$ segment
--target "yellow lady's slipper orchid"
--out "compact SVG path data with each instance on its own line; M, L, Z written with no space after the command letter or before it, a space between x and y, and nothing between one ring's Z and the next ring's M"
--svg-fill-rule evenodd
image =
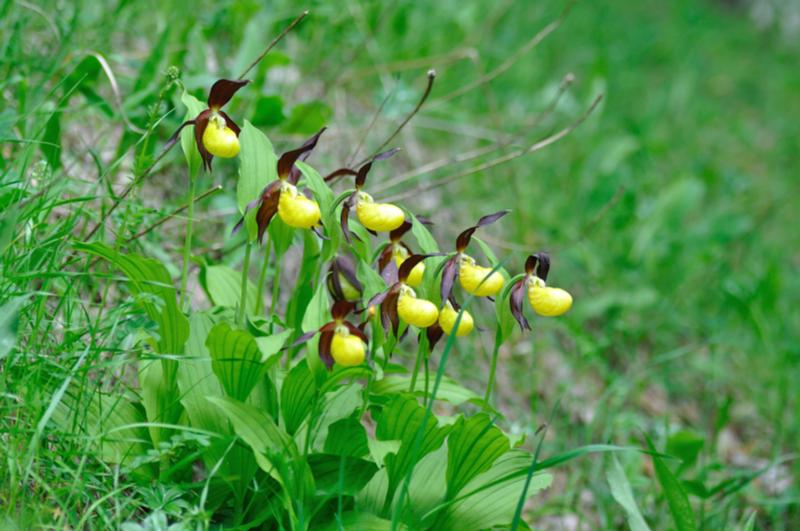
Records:
M455 310L449 301L447 301L439 314L439 325L446 335L450 335L455 325L456 320L459 312ZM470 313L464 310L462 316L455 334L459 338L467 335L474 329L474 321Z
M368 194L364 192L359 192L356 207L356 213L360 223L366 228L378 232L384 232L391 231L402 225L405 219L405 215L402 209L392 204L386 203L375 203L372 197Z
M492 271L492 268L480 266L475 263L474 259L468 256L464 256L461 261L459 271L459 278L461 285L465 291L476 296L495 296L502 288L505 281L504 277L497 271Z
M426 328L436 323L439 315L438 308L432 302L422 299L418 299L412 289L408 288L401 292L397 304L397 312L401 320L411 325L421 328Z
M240 146L238 136L234 130L227 126L224 119L218 115L213 115L209 120L202 137L202 142L206 149L211 155L223 158L232 158L239 154Z
M359 365L365 360L365 345L363 340L354 334L350 334L346 327L338 326L331 341L330 352L336 363L345 367Z
M315 201L310 199L299 193L293 185L285 183L281 189L278 206L278 213L280 217L287 225L298 228L309 229L313 227L319 223L321 215L319 206Z
M544 281L537 277L531 277L527 290L528 299L532 307L537 314L550 317L559 316L565 313L571 308L573 300L569 292L560 288L549 287L545 285Z

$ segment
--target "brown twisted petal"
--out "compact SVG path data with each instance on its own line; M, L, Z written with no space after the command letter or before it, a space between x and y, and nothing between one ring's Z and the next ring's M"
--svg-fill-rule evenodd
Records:
M443 268L442 273L442 279L440 287L440 295L442 302L450 299L455 281L458 279L459 270L458 265L458 256L456 255L449 259Z
M206 109L199 114L195 120L194 134L196 145L202 159L204 168L210 173L213 156L206 149L202 141L203 135L207 127L212 111L208 109Z
M550 259L548 254L544 252L540 252L535 255L538 259L537 277L541 278L545 282L549 273L550 265Z
M510 308L512 314L519 324L522 330L531 330L530 324L523 314L523 300L526 292L525 285L525 278L519 281L512 287L509 299Z
M342 320L354 309L355 305L354 303L347 301L338 301L333 304L331 311L332 318L337 321Z
M393 230L389 233L389 237L390 241L394 243L399 242L403 235L409 231L412 227L412 223L406 220L397 228ZM408 247L403 244L406 248Z
M331 370L334 364L334 360L331 354L331 342L334 335L334 331L321 332L318 351L320 359L322 360L328 370Z
M226 126L233 130L238 137L241 131L240 127L223 111L219 111L219 113L223 118L225 120Z
M256 214L256 220L258 228L258 242L262 243L264 235L269 225L271 220L277 212L280 198L280 181L275 181L266 186L262 193L260 206Z
M381 304L381 313L382 323L385 329L391 328L396 336L399 329L399 317L397 309L397 304L399 297L399 284L395 284L387 293Z
M227 104L237 91L250 82L249 80L236 80L220 79L214 83L209 93L209 96L207 102L210 109L218 109Z
M360 338L364 343L368 343L368 338L364 332L358 327L347 321L341 323L348 329L350 333Z
M327 129L324 126L322 129L306 141L298 148L284 153L279 159L277 165L277 169L279 178L284 178L289 177L295 162L299 159L300 156L313 150L317 143L321 134ZM299 179L299 176L291 183L296 185L296 180Z
M432 350L444 334L443 330L438 323L431 326L426 329L427 338L429 343L430 349Z

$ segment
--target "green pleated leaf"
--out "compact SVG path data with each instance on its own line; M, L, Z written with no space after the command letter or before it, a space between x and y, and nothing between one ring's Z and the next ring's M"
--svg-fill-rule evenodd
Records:
M222 306L232 308L238 308L241 295L241 273L227 266L221 265L205 266L201 269L200 282L213 305ZM257 293L255 285L248 279L247 297L247 305L246 310L248 314L254 313L258 297L261 295Z
M400 395L392 399L385 407L379 418L376 429L376 438L380 440L397 440L401 441L400 447L397 453L386 455L385 461L389 479L388 496L391 500L398 486L405 478L411 468L427 454L439 448L450 430L450 426L438 427L436 420L432 415L425 420L425 409L418 403L417 399L410 395ZM422 434L419 441L415 441L418 433Z
M477 414L465 420L461 418L453 428L448 438L448 447L447 480L448 498L452 499L459 493L466 484L479 474L484 472L490 468L496 459L510 450L510 442L500 429L494 425L491 418L486 414Z
M336 422L352 416L363 404L362 396L363 392L360 384L355 383L338 387L334 390L325 394L321 399L322 403L318 408L318 413L312 422L312 437L309 448L321 452L324 448L330 426Z
M137 301L149 318L158 325L158 336L153 338L153 346L156 351L163 354L179 354L183 352L184 344L189 334L189 321L178 308L175 289L171 278L166 268L159 261L134 254L123 254L102 243L93 243L89 244L75 243L76 249L103 258L122 270L128 279L130 292L137 297ZM159 299L154 301L153 296Z
M371 461L350 456L327 454L313 454L308 456L308 463L312 472L318 494L327 495L354 495L366 485L377 471L378 467Z
M324 452L328 454L341 455L355 457L363 457L369 453L369 448L366 430L359 420L354 418L345 418L330 424L324 446Z
M216 324L209 332L206 341L206 346L211 356L213 370L228 396L244 402L256 384L264 377L266 370L266 364L262 362L262 357L254 337L247 331L233 328L227 323Z
M648 446L652 453L652 457L657 479L663 490L675 525L678 531L693 531L697 529L695 516L687 495L680 481L670 470L660 457L655 454L655 450L651 442L648 437Z
M259 466L267 472L273 472L272 456L281 456L285 461L298 458L298 452L293 440L285 431L280 428L268 414L248 404L226 397L212 397L207 400L215 406L219 408L232 424L236 434L252 448Z
M441 513L434 527L438 531L462 531L466 529L473 529L477 530L510 525L513 520L518 499L525 485L526 477L532 458L527 452L512 450L498 458L490 469L474 478L465 485L460 496L453 502L439 509ZM531 497L551 484L553 477L549 474L539 473L533 476L527 495Z
M280 408L284 426L287 432L293 435L298 429L308 415L312 408L316 389L313 376L308 368L307 362L303 360L290 370L283 383L281 390Z
M318 329L326 323L330 321L330 303L326 284L323 282L319 282L313 296L309 302L302 320L302 331L305 333ZM319 357L318 345L319 343L319 335L316 335L305 344L306 360L309 368L314 375L317 382L320 383L327 377L327 372L323 363Z
M407 212L412 223L412 227L411 231L418 243L422 253L435 253L439 251L438 244L429 231L417 218L414 214Z
M616 456L612 454L610 466L606 469L606 478L609 484L612 496L622 507L626 513L627 521L631 531L649 531L649 527L641 514L635 499L629 482L622 466Z
M447 489L446 475L448 464L448 449L447 444L442 444L439 448L429 453L416 464L404 501L405 506L400 514L400 520L407 523L412 529L429 529L436 512L431 511L445 500ZM395 496L395 503L399 502L399 489Z
M240 213L245 216L245 224L250 240L254 240L257 234L257 227L255 222L256 208L245 214L246 206L252 201L258 199L264 188L270 183L277 179L277 158L272 145L267 136L245 119L239 138L240 144L240 155L239 178L237 182L237 205Z
M367 512L358 512L355 511L343 513L340 520L334 520L321 531L340 531L343 529L347 531L392 531L392 522ZM408 529L405 525L401 524L393 528L399 531L404 531Z

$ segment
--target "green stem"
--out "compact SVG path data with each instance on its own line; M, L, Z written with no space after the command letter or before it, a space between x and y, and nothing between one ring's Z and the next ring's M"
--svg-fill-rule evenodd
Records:
M428 395L429 391L430 375L430 371L429 356L426 355L424 361L425 376L424 383L424 390L423 405L427 405Z
M190 169L189 176L189 191L187 215L187 222L185 239L183 253L183 264L181 280L181 292L180 307L185 310L187 302L187 288L189 263L191 256L192 235L193 229L194 205L195 183L196 177Z
M419 370L423 355L421 345L417 353L409 387L409 392L413 393L415 390L416 383Z
M251 242L248 241L245 248L245 254L242 268L241 287L240 298L237 319L240 325L244 327L245 323L244 320L246 307L247 295L248 275L250 258L252 246Z
M271 242L268 237L265 247L265 252L257 286L257 295L256 306L253 312L257 315L260 314L263 309L263 290L267 271L270 259L271 249Z
M499 349L501 345L501 335L499 327L495 337L495 342L492 354L489 377L485 394L484 400L488 405L493 391L496 375L497 364L499 355Z

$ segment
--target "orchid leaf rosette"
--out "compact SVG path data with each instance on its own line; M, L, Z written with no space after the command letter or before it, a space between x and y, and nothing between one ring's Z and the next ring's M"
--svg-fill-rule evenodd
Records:
M526 295L531 306L538 315L552 317L563 315L571 308L573 300L571 294L562 288L548 286L546 282L550 269L550 259L548 253L540 252L528 256L525 265L526 272L524 278L515 283L510 292L510 307L513 315L523 330L531 330L530 325L522 312L523 299Z
M236 80L220 79L213 84L207 100L207 108L201 111L194 119L184 122L167 142L168 146L176 142L181 129L190 125L194 126L194 136L196 145L202 159L204 167L207 171L211 171L213 157L230 158L237 156L240 150L239 136L241 129L229 115L225 113L222 109L232 98L238 90L248 84L250 80Z

